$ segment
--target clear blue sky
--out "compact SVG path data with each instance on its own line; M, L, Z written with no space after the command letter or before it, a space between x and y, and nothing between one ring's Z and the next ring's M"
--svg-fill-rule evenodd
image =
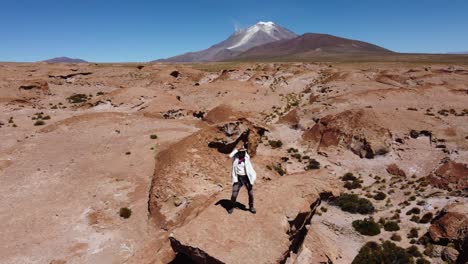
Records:
M75 57L98 62L131 61L147 61L206 48L228 37L233 31L236 24L242 27L246 27L259 21L272 21L299 34L309 32L326 33L370 42L398 52L420 52L429 53L461 51L468 51L468 0L365 0L324 0L320 1L306 0L269 1L225 0L208 1L186 0L145 1L141 0L116 0L112 1L96 0L0 0L0 61L37 61L59 56Z

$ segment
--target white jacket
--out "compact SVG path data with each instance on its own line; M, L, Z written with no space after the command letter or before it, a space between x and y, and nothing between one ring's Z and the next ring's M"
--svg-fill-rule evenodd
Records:
M256 179L256 173L250 161L250 157L246 151L245 158L245 166L248 179L253 186ZM235 166L238 162L238 156L235 154L239 151L235 148L229 155L229 157L233 159L231 174L232 180L232 184L237 183L238 181L238 177L236 171Z

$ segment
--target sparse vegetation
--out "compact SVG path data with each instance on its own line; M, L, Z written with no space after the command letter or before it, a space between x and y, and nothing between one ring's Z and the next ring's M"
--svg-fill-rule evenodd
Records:
M373 213L374 212L374 208L373 204L369 200L365 198L361 198L357 195L355 194L351 194L343 193L337 198L336 202L337 206L341 208L344 211L352 213L369 214Z
M425 214L424 214L419 221L419 223L424 223L422 224L428 223L432 220L433 216L434 215L430 212L429 212Z
M156 139L159 137L155 134L151 134L153 135L150 135L150 139Z
M397 222L391 221L389 221L384 223L384 230L387 231L391 232L400 230L400 228Z
M68 97L67 98L68 102L74 104L83 103L87 101L88 100L88 96L85 94L74 94Z
M407 238L418 238L419 234L418 235L418 230L416 228L412 228L409 233L408 232Z
M410 264L414 263L413 257L402 248L390 241L385 241L380 245L375 242L367 242L360 250L357 256L353 260L352 264L388 264L401 263Z
M268 142L270 146L274 149L281 148L283 144L281 140L269 140Z
M303 169L308 170L320 169L320 164L317 160L313 159L310 159L308 162L307 166Z
M34 124L34 126L40 126L45 125L45 122L42 120L37 120Z
M414 257L422 257L422 255L418 248L417 247L413 245L413 246L408 247L405 251Z
M415 207L413 208L408 211L407 211L406 215L416 214L420 214L420 209L417 207Z
M120 217L125 218L123 219L128 219L131 215L132 214L132 210L131 209L126 207L122 207L121 209L120 207L119 213Z
M396 241L401 241L402 239L402 238L399 234L395 233L394 232L390 238L391 240Z
M358 178L354 176L353 173L347 172L349 173L344 174L343 178L342 176L342 181L356 181L357 179Z
M374 236L380 234L380 226L371 218L367 218L363 220L356 220L352 222L352 224L353 228L361 234L363 235L370 236Z
M387 196L386 194L382 192L377 192L379 193L375 194L373 198L376 200L384 200Z

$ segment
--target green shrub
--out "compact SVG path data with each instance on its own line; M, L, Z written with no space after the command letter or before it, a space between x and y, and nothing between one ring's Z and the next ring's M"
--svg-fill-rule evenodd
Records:
M425 214L424 214L420 220L419 223L424 223L422 224L428 223L432 220L433 216L434 215L430 212L429 212Z
M384 226L384 230L387 231L391 232L400 230L400 228L397 222L391 221L387 221L389 222L385 222Z
M408 232L407 238L416 238L420 235L418 235L418 230L416 228L412 228L409 233Z
M347 181L344 185L345 188L349 190L353 189L357 189L362 187L362 186L358 181L354 180L355 181Z
M431 262L424 258L418 258L416 262L416 264L431 264Z
M373 198L376 200L384 200L387 196L386 194L382 192L378 192Z
M153 135L150 135L150 139L156 139L159 137L155 134L151 134Z
M390 238L391 240L396 241L401 241L402 239L402 238L399 234L395 233L394 232Z
M342 177L342 181L355 181L358 179L353 175L354 174L349 172L343 175L345 176Z
M71 103L75 104L79 103L83 103L87 101L88 100L88 96L85 94L74 94L68 97L67 98L68 102Z
M408 211L407 211L406 215L416 214L420 214L420 209L417 207L415 207L413 208Z
M413 257L409 254L403 248L399 247L391 241L385 241L380 245L375 242L367 242L360 250L357 256L353 260L352 264L397 264L413 264L414 262Z
M367 218L363 220L356 220L352 222L352 225L356 231L363 235L370 236L374 236L380 234L380 228L379 224L375 222L372 218Z
M120 207L119 213L120 217L127 219L131 216L132 212L132 210L126 207L122 207L121 209Z
M358 195L354 194L350 194L344 193L337 198L336 202L337 206L341 208L344 212L345 211L352 213L369 214L374 212L374 207L372 203L367 199L365 198L360 198Z
M34 125L35 126L40 126L45 125L45 122L41 120L39 120L35 122Z
M313 159L310 159L307 165L307 166L303 169L308 170L320 169L320 164L317 160Z
M406 252L414 257L422 257L422 255L420 251L418 249L418 247L417 247L413 245L413 246L408 247L406 250Z
M411 219L410 217L410 221L417 223L419 223L420 219L419 216L415 215L412 215Z
M268 142L270 146L274 149L279 148L281 148L283 144L281 140L269 140Z
M276 163L278 164L273 164L273 167L272 168L281 176L285 175L286 174L286 170L284 169L283 168L281 164L282 163Z

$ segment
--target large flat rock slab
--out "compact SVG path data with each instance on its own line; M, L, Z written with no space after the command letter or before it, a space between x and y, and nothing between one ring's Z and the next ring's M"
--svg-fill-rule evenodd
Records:
M198 263L277 263L285 259L301 234L305 230L304 226L310 219L316 206L320 203L320 193L333 191L337 188L331 185L326 171L318 171L285 176L277 180L266 183L261 186L255 186L255 203L257 210L257 214L252 214L248 211L237 209L230 216L224 207L227 207L230 194L230 190L224 191L215 198L213 204L209 206L196 217L183 226L174 230L170 239L173 249L178 253L182 253ZM247 205L247 197L245 189L242 189L237 202Z

